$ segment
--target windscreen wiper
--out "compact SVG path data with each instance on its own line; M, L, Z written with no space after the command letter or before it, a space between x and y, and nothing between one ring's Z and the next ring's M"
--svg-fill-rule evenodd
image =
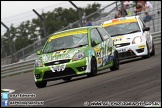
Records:
M88 44L82 44L84 45L79 45L73 48L75 48L85 46Z
M123 34L124 33L120 34L111 35L111 37L114 37L120 35L125 35Z
M56 50L52 50L54 51L43 52L43 54L54 52Z
M120 35L130 34L131 33L140 32L140 30L137 30L133 31L126 33L119 34L111 35L111 37L117 36Z
M124 34L136 33L134 32L140 32L140 30L136 30L132 31Z
M49 53L62 50L69 49L71 48L60 48L62 49L52 50L54 51L43 52L43 54L48 53Z
M64 50L67 49L71 49L71 47L66 47L68 48L62 48L54 51Z

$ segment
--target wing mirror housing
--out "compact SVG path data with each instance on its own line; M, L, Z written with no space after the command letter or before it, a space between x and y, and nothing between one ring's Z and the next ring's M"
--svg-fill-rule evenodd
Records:
M41 51L37 51L36 54L36 55L40 55L41 53Z
M99 44L99 41L97 40L93 41L92 42L92 46L95 46Z
M149 31L150 29L150 27L146 27L144 28L143 29L143 33L145 31Z

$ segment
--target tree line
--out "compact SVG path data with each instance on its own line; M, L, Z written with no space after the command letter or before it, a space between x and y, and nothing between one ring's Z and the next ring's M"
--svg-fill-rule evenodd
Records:
M15 52L30 45L40 39L44 38L43 26L41 21L40 18L34 18L31 20L29 20L21 22L19 26L16 27L15 28L13 24L9 27L10 31L10 36L11 38L13 51ZM75 21L79 20L79 14L77 10L72 8L68 8L58 7L53 10L54 11L42 12L41 16L45 18L46 22L46 34L47 36L67 26L71 23L75 22ZM84 12L87 16L88 15L100 9L101 4L95 3L91 4L89 4L84 8L79 7L81 10L82 14L82 16ZM7 54L7 56L10 55L8 41L8 39L4 39L4 47L5 51ZM7 30L3 35L8 37ZM2 44L1 47L2 49ZM2 59L2 54L1 57Z

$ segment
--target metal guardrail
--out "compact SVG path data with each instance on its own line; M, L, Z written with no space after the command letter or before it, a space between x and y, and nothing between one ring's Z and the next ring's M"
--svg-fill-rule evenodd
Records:
M1 66L1 77L8 76L15 74L18 74L26 72L32 72L34 68L35 59L31 60L30 60L22 62L11 64L3 66Z
M162 43L161 42L161 31L157 32L152 33L153 38L154 42L154 44Z
M33 60L30 60L22 62L11 64L3 66L1 66L1 77L9 76L14 74L18 74L28 72L33 72L34 68L35 59L31 59ZM154 40L154 44L162 43L161 42L161 31L153 33L152 34Z

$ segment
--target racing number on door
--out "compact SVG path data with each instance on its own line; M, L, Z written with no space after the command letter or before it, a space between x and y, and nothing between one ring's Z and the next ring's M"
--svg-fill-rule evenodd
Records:
M102 57L101 52L101 48L99 48L98 46L93 49L95 50L97 57L97 67L101 66L102 64L102 59L101 55Z

